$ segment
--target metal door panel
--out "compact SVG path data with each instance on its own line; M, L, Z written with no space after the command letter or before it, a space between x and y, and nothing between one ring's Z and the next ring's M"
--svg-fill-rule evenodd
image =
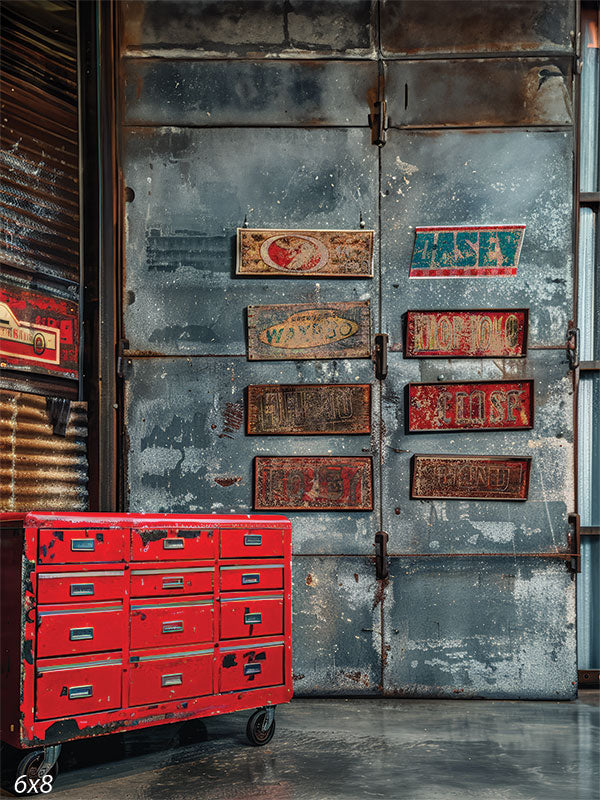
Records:
M384 676L384 693L404 696L466 698L470 697L524 699L573 699L576 691L574 605L575 585L563 563L535 558L483 558L452 558L391 559L391 579L385 602L385 642L389 645Z
M379 583L375 580L372 559L307 556L294 557L292 568L293 598L293 668L294 690L295 695L366 695L380 692L381 677L381 592Z
M369 100L377 90L377 63L370 61L267 61L175 60L137 58L124 60L125 123L129 125L191 125L211 128L217 125L242 126L301 126L312 127L326 125L366 127L368 123Z
M568 525L567 516L572 507L573 487L572 381L565 352L560 350L529 351L527 359L497 360L403 360L401 354L393 353L388 356L388 376L383 387L383 415L385 422L383 445L383 529L389 533L389 553L567 552ZM404 388L409 381L464 380L497 380L512 378L533 378L535 391L535 421L533 430L477 431L406 434ZM410 460L413 453L464 455L532 456L529 498L526 502L447 500L418 501L410 499Z
M405 309L530 307L529 346L564 345L572 305L572 139L570 131L451 131L424 133L391 130L382 153L382 270L383 328L390 336L390 350L401 350L401 316ZM510 224L527 224L516 278L408 279L409 269L414 243L416 226Z
M302 56L371 57L375 54L375 31L373 26L376 4L370 0L323 0L317 4L312 0L294 0L294 4L278 0L205 0L191 3L180 0L155 0L148 2L130 1L121 3L124 52L128 54L160 55L164 57L190 56L205 57L225 56L229 58L244 57Z
M361 211L368 228L376 223L377 171L377 149L370 144L369 130L215 129L138 129L127 130L124 159L124 179L137 195L129 205L127 218L125 334L132 349L169 354L246 354L246 326L245 309L248 305L366 299L377 296L377 279L345 281L284 279L279 281L235 278L235 233L247 214L250 224L276 228L358 228Z
M381 11L381 29L383 54L389 57L408 55L431 55L453 53L482 53L496 55L506 52L571 52L574 43L575 17L575 2L558 0L489 0L485 3L474 0L445 0L441 2L415 2L411 0L383 0Z
M367 436L245 436L245 387L251 383L281 382L286 383L367 383L372 380L373 366L370 361L353 361L249 363L244 359L164 358L134 358L128 368L126 383L127 432L129 445L127 481L130 511L247 513L253 503L253 460L255 455L376 455L377 433ZM313 512L295 513L285 513L293 522L293 547L295 553L371 553L376 524L371 512ZM374 458L374 484L377 504L378 466ZM378 389L373 386L373 408L378 406Z
M386 68L386 96L388 104L389 124L394 127L464 127L566 125L572 124L571 92L572 88L572 58L564 57L551 59L479 59L411 61L391 61Z

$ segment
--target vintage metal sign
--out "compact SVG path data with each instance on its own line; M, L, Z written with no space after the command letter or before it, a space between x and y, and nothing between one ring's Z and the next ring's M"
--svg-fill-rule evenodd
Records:
M408 311L406 324L405 347L405 358L481 358L485 357L508 358L525 356L527 351L528 319L528 309L504 309L482 310L444 310Z
M370 336L370 301L343 302L288 305L252 306L248 307L248 334L249 360L283 360L344 358L369 358L371 353Z
M337 456L315 457L269 457L257 456L255 460L255 489L254 506L256 510L337 511L369 511L373 509L372 457L341 457Z
M58 374L70 378L78 378L78 354L79 324L78 305L69 300L40 292L4 279L0 285L0 362L1 366L48 374Z
M347 384L325 385L315 384L281 385L248 385L248 400L247 433L251 435L280 434L292 435L307 434L369 434L371 429L370 417L371 397L371 387L367 384Z
M273 230L238 228L237 268L235 274L249 276L254 275L276 277L288 276L299 277L355 277L369 278L373 276L373 246L374 230Z
M480 381L425 383L412 383L408 385L408 432L526 429L533 428L534 412L534 393L532 380L514 381Z
M451 226L417 227L415 241L410 270L410 278L492 277L516 275L526 225L491 225L489 226Z
M531 457L476 456L425 455L417 454L412 457L411 492L411 499L479 499L524 501L528 497Z

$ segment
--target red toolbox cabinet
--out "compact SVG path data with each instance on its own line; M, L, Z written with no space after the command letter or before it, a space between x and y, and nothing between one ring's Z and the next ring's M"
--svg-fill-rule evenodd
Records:
M77 514L32 512L27 514L0 513L2 617L15 623L2 626L2 740L18 748L40 748L40 775L52 769L63 741L245 709L259 708L247 725L251 743L264 745L274 733L273 707L291 699L291 525L284 516L251 516L116 514Z

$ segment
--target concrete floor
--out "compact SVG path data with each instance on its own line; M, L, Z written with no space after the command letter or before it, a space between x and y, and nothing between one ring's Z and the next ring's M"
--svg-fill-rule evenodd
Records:
M161 727L129 734L64 744L60 762L60 773L51 796L57 800L180 800L363 800L374 797L401 800L595 800L600 797L599 758L600 712L597 693L585 692L574 702L429 701L411 700L297 700L277 710L277 731L271 743L263 748L248 747L245 735L246 713Z

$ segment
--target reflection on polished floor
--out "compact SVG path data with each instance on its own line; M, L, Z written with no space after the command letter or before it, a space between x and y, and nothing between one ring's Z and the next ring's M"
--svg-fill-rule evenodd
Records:
M277 729L273 742L262 748L248 746L245 734L246 713L165 726L127 734L65 744L61 758L61 769L52 797L76 800L125 800L132 798L155 800L311 800L383 798L394 800L567 800L597 800L599 793L600 712L597 692L586 691L574 702L297 699L277 711Z

